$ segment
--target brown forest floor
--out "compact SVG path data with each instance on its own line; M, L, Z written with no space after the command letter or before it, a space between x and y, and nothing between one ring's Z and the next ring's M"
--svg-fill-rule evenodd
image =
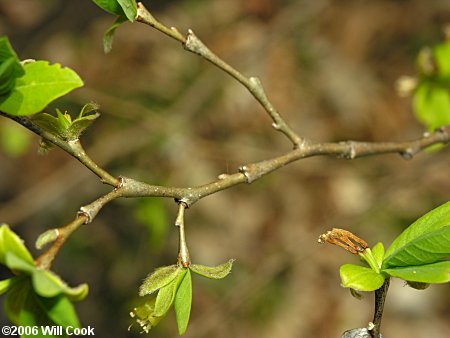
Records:
M373 299L370 293L360 302L339 286L339 264L358 261L335 247L317 245L318 235L333 227L344 227L364 238L371 246L382 240L386 245L418 216L450 199L450 147L435 154L422 153L409 162L393 154L350 161L321 157L296 162L248 186L242 185L204 199L187 212L187 234L193 261L212 266L233 257L237 259L232 275L223 281L209 281L194 277L194 296L191 322L185 337L245 338L338 337L347 329L366 325L372 317ZM82 138L91 156L111 172L159 184L191 186L209 182L222 173L235 172L240 165L274 156L290 149L290 144L270 127L270 120L244 88L203 60L185 52L180 45L152 29L138 24L126 24L118 30L111 54L103 55L101 37L113 20L89 1L0 0L0 33L8 35L20 58L46 59L75 69L86 85L58 103L74 115L85 102L94 101L101 105L102 117ZM421 47L442 41L442 27L450 21L450 1L265 0L157 1L145 1L159 19L183 32L190 28L217 53L247 75L259 75L278 110L302 136L322 141L353 140L383 141L412 139L421 135L424 129L412 117L410 99L400 98L395 91L395 82L400 75L414 74L414 58ZM72 237L55 262L55 270L73 284L88 282L91 289L88 298L77 306L83 325L95 327L98 337L141 336L127 331L129 310L138 303L137 290L142 279L157 266L170 264L176 259L177 235L172 225L177 210L172 200L119 200L107 206L95 221ZM26 153L12 158L0 149L0 221L12 225L30 244L43 230L69 222L79 207L107 191L89 171L58 149L44 156L38 155L36 137ZM440 285L418 292L395 280L389 290L382 330L386 338L447 338L450 331L450 285ZM151 333L152 337L177 337L172 314Z

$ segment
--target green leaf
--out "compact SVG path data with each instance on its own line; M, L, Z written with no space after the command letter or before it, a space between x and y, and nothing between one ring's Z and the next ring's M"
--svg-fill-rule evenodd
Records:
M151 294L165 286L171 282L182 272L182 268L176 265L169 265L171 266L160 267L150 274L148 276L140 287L139 293L140 297L148 294Z
M37 61L29 63L24 66L25 71L25 75L16 80L16 85L9 95L6 100L0 103L0 110L11 115L31 115L41 111L51 102L59 97L64 95L74 89L82 86L83 82L75 72L68 68L63 68L58 64L51 65L46 61Z
M89 288L88 284L84 283L81 284L75 287L69 287L67 286L63 291L66 297L72 302L77 302L82 300L85 299L88 294L89 290Z
M343 287L350 288L359 291L373 291L379 288L383 285L385 278L382 274L376 272L372 269L356 265L350 264L345 264L340 267L340 275Z
M3 36L4 37L0 37L0 102L4 100L6 97L1 98L1 96L8 94L14 87L16 82L16 79L21 76L25 73L23 68L20 62L7 37Z
M409 281L425 283L445 283L450 281L450 261L444 261L435 263L417 266L413 266L392 268L385 269L382 271L394 277L400 278L404 280Z
M93 0L94 3L101 8L111 14L114 14L120 16L125 16L124 10L123 10L121 5L119 4L118 0Z
M189 267L193 272L208 278L215 279L221 279L227 276L231 271L234 260L235 259L230 259L229 261L223 264L214 267L210 267L201 265L193 264Z
M31 285L29 278L24 276L19 276L21 277L16 277L17 281L10 289L8 293L4 302L4 306L5 312L8 318L13 324L18 325L25 325L21 321L21 316L22 310L28 297L31 290L32 290Z
M5 261L6 253L9 252L13 253L14 255L26 262L34 265L34 261L31 255L23 243L23 242L5 223L0 228L0 263L5 265L6 263Z
M428 264L447 258L450 254L450 202L447 202L426 214L418 219L397 237L387 251L382 266L383 269L400 267L412 265L412 266Z
M165 315L170 308L173 302L178 288L188 269L180 269L179 273L178 273L177 277L168 284L160 289L156 298L154 316L160 317Z
M189 322L192 300L192 284L191 275L189 269L188 269L179 287L175 297L174 303L174 307L176 315L176 319L179 333L179 335L183 335L186 331Z
M380 242L379 242L371 249L372 251L373 256L378 265L379 268L381 268L385 252L383 244Z
M64 294L69 300L74 301L79 301L83 299L87 296L88 292L88 284L82 284L76 287L69 287L59 276L48 270L44 270L36 269L32 274L32 283L34 289L38 295L47 298L56 296L60 294Z
M32 282L33 288L37 294L43 297L53 297L62 293L64 288L63 282L60 278L48 271L37 269L35 269L32 274Z
M20 276L15 278L5 300L4 306L6 315L11 322L17 325L28 326L51 325L56 325L78 327L80 326L75 310L67 297L63 294L49 298L40 296L35 293L32 287L32 283L29 276Z
M445 86L440 86L428 81L424 81L418 85L418 86L414 93L413 104L414 111L416 118L428 128L428 130L432 131L439 127L450 123L450 94L448 90Z
M80 324L76 313L72 304L67 297L61 294L60 296L49 298L37 297L37 301L51 321L55 324L60 326L67 327L79 328Z
M439 76L445 80L449 80L450 78L450 41L447 41L447 42L437 45L433 48L433 53L438 72Z
M105 54L109 53L112 49L112 46L116 29L122 24L127 21L126 17L122 16L119 16L114 22L106 31L103 37L103 46L104 52Z
M134 22L135 19L137 14L137 8L136 4L134 0L118 0L118 2L126 16L129 21Z
M32 263L28 262L17 256L12 252L7 252L5 256L5 265L10 269L15 272L24 272L27 274L31 274L36 268L36 266Z
M18 63L16 59L12 57L0 62L0 97L9 93L13 89L15 85L15 81L18 76L15 76L15 67ZM0 98L1 102L6 98Z

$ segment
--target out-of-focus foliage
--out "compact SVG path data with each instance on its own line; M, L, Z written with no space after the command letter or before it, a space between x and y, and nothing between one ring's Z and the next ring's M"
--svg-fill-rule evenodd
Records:
M47 270L43 270L36 266L31 255L21 240L7 225L3 224L0 228L0 263L10 269L16 276L0 282L0 294L6 293L4 304L5 311L8 318L13 324L24 326L49 326L54 325L77 328L81 327L78 318L71 302L83 300L89 291L87 285L83 284L75 288L71 288L54 273Z
M418 82L413 95L413 105L415 114L418 120L426 126L428 130L432 131L441 126L450 124L450 39L431 48L427 47L422 49L417 58Z

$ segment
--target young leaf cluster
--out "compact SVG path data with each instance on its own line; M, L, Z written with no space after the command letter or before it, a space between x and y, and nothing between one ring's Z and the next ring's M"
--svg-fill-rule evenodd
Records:
M7 225L3 224L0 228L0 263L10 269L15 276L5 280L0 281L0 295L6 293L6 298L4 303L6 315L11 322L17 325L32 326L50 325L80 327L79 321L73 306L72 302L79 301L85 298L88 292L88 287L85 283L74 288L70 287L53 272L39 268L35 263L31 255L21 240Z
M450 234L450 202L447 202L419 218L397 237L385 253L382 243L378 243L372 249L368 248L358 255L370 266L366 267L352 264L341 265L340 273L343 286L359 291L373 291L380 288L386 278L395 277L405 280L409 285L422 290L426 284L437 283L445 283L450 281Z
M78 139L84 130L90 126L100 115L96 110L98 109L98 105L94 103L87 103L81 110L76 119L72 120L72 117L67 112L63 113L58 109L56 109L56 117L47 113L36 114L30 119L44 130L66 141L72 141Z
M133 309L130 314L137 322L144 332L148 333L166 314L173 304L175 311L179 334L183 335L187 328L190 316L192 300L192 286L191 271L208 278L217 279L222 279L230 273L234 259L227 262L214 267L192 264L188 267L184 267L177 264L158 268L145 279L139 290L139 295L144 296L153 294L157 292L156 298L152 297L139 307Z

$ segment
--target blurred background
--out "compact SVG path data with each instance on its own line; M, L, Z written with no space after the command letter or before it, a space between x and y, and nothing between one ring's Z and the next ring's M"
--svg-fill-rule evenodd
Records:
M190 324L185 337L284 337L339 337L347 329L366 326L373 316L373 294L358 301L340 286L339 265L359 261L340 248L317 244L318 236L333 227L345 228L365 239L372 246L381 240L387 246L414 219L450 199L450 147L435 153L421 153L409 162L394 154L347 161L330 157L318 157L298 161L249 185L241 185L205 198L186 212L187 237L192 260L198 264L213 265L237 258L231 275L220 282L193 276L193 305ZM99 103L102 116L81 138L90 156L114 175L123 175L155 184L186 187L208 183L223 173L234 173L240 165L273 157L292 149L286 137L272 129L269 117L241 85L197 56L184 51L178 43L145 25L126 23L118 29L111 54L102 53L102 35L115 19L88 1L38 0L0 1L0 34L8 35L20 58L45 59L75 69L86 85L48 107L76 115L85 103L93 101ZM419 137L425 130L413 117L410 99L397 96L394 83L402 75L414 75L416 54L422 47L443 41L443 26L450 22L450 1L409 0L313 0L211 0L143 1L159 20L184 32L190 27L211 49L248 76L259 76L275 106L298 134L319 141L362 140L372 141L405 140ZM138 287L147 274L159 266L173 264L177 257L176 204L170 199L121 199L107 205L93 222L77 231L63 248L52 268L73 286L86 281L91 289L86 300L76 305L83 326L94 326L97 337L141 337L138 326L128 331L130 310L139 304ZM7 223L22 236L35 256L34 239L46 229L67 224L81 207L109 191L91 172L58 148L45 155L38 154L38 138L0 118L0 222ZM394 279L389 290L382 328L383 336L399 338L449 337L450 285L435 285L424 291L413 290ZM151 337L177 337L177 331L173 311L150 333ZM4 312L0 310L0 324L7 324Z

